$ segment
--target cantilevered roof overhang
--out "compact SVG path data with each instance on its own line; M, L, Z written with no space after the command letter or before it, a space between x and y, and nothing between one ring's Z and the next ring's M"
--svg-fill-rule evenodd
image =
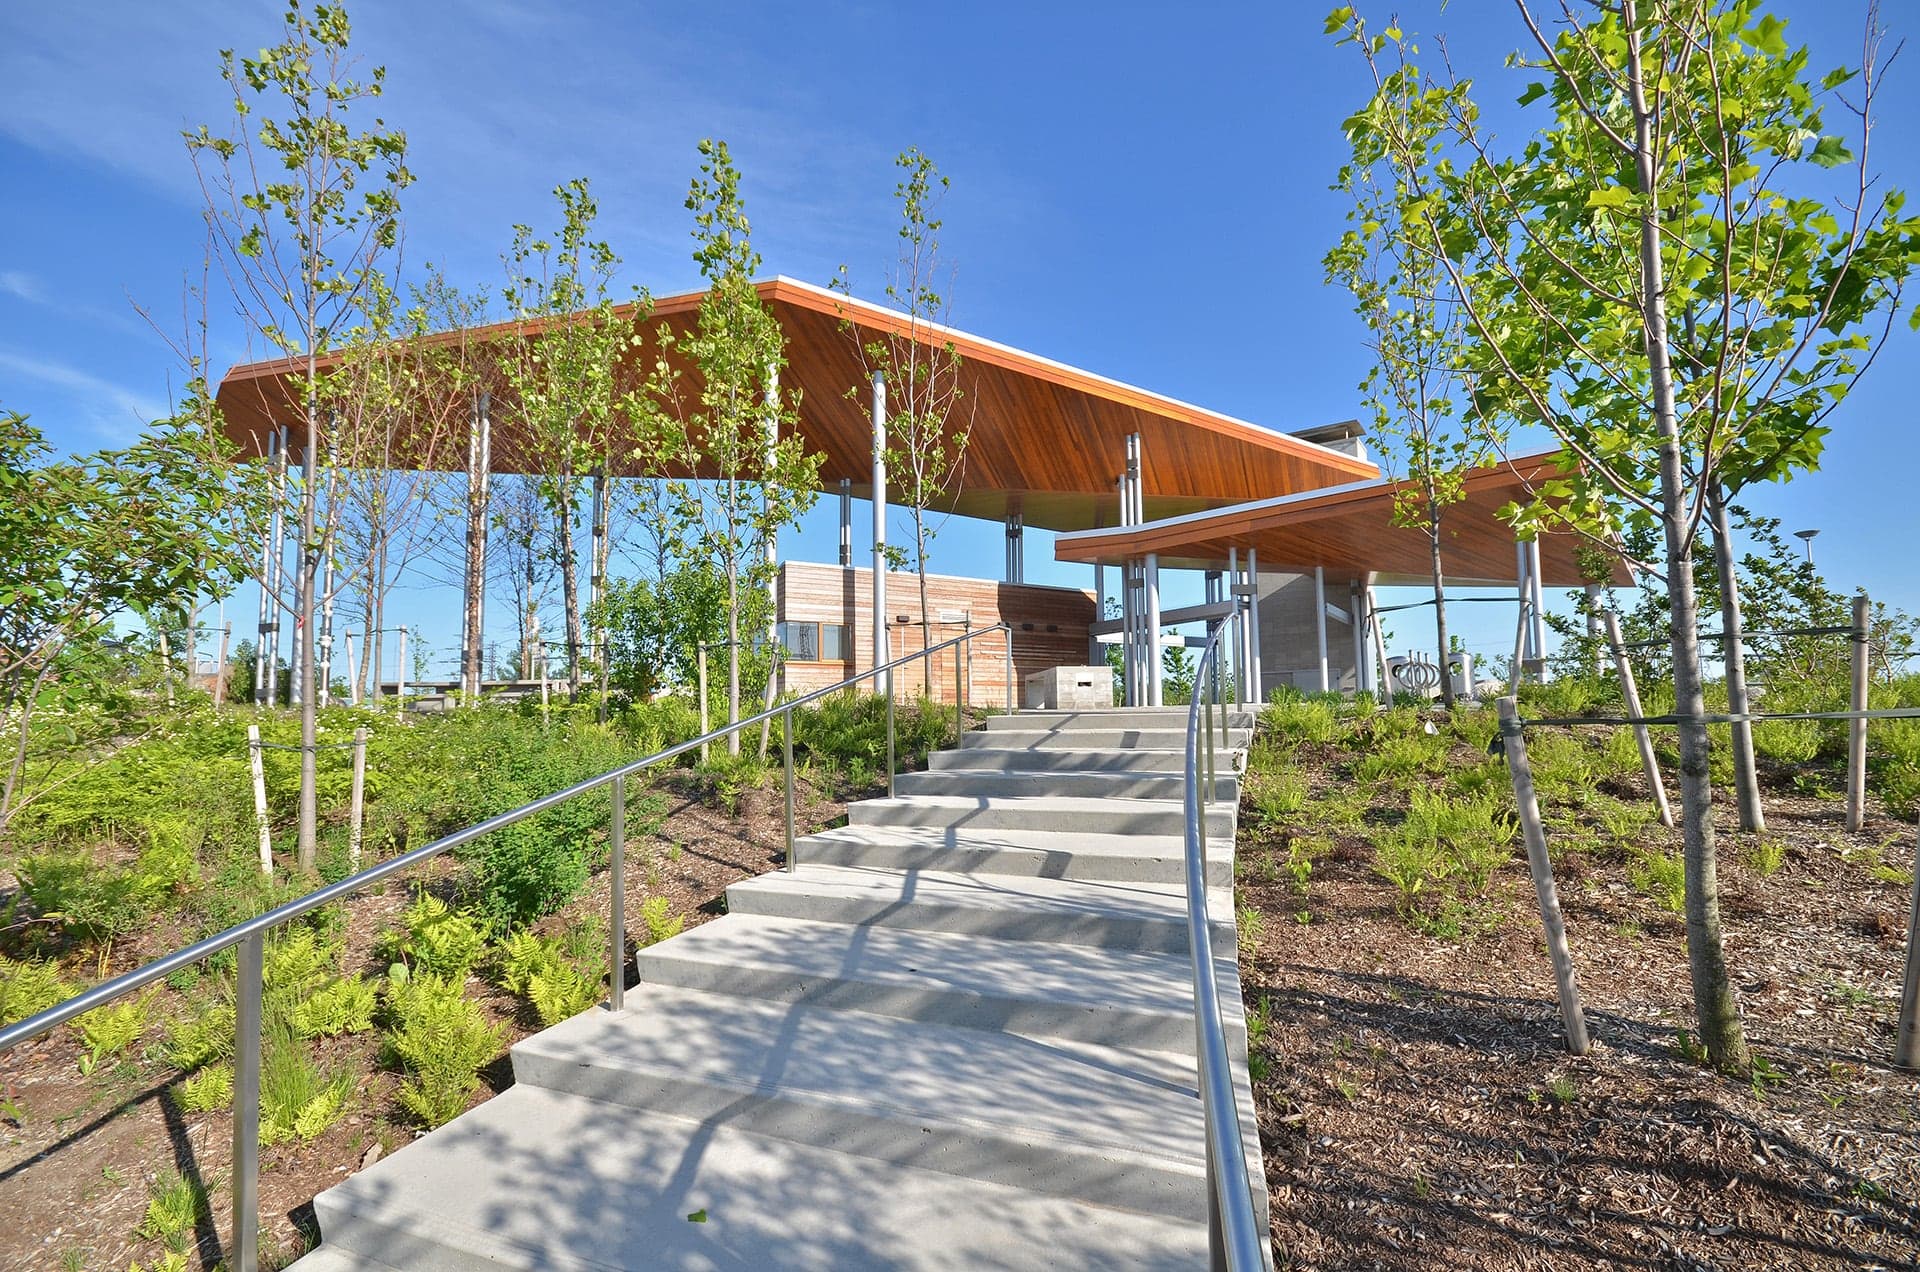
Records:
M1360 458L945 327L923 323L916 328L898 312L791 279L778 278L755 285L785 332L787 364L780 374L783 390L799 393L799 429L809 448L824 456L819 476L828 490L846 478L860 497L870 496L871 446L868 381L859 348L874 339L905 336L935 345L950 341L962 360L957 418L970 420L972 431L950 509L964 515L997 519L1017 510L1029 526L1072 531L1115 523L1118 503L1114 482L1124 468L1127 435L1141 434L1145 514L1156 519L1378 477L1378 467ZM275 427L286 426L295 452L305 445L298 389L303 362L284 359L235 366L217 392L231 438L248 454L260 454ZM496 411L491 450L494 472L528 471L528 449ZM540 325L508 323L436 336L433 341L485 343L540 338ZM704 292L655 299L650 322L690 331ZM389 465L459 470L467 452L463 441L420 457L396 448ZM699 381L692 367L682 364L683 394L697 401ZM650 365L658 346L645 339L633 354L634 366ZM622 476L662 475L629 467L615 471Z
M1329 581L1364 583L1370 573L1378 585L1428 585L1431 581L1429 542L1423 530L1393 525L1394 500L1407 482L1376 479L1125 527L1063 534L1054 541L1058 561L1116 564L1155 553L1161 567L1219 569L1227 567L1230 552L1256 551L1262 573L1325 570ZM1442 557L1448 586L1513 586L1519 574L1514 531L1497 511L1513 501L1526 502L1533 487L1560 474L1557 455L1542 453L1471 471L1464 480L1465 499L1444 511ZM1591 581L1582 574L1576 551L1584 539L1570 531L1547 531L1539 535L1542 583L1552 587L1577 587ZM1625 566L1610 553L1612 582L1632 583Z

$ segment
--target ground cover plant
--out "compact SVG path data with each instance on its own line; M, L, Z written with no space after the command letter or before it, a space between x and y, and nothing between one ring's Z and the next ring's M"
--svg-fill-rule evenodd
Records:
M607 796L590 796L278 930L267 950L262 1090L263 1206L283 1254L307 1241L290 1216L346 1169L460 1113L510 1080L503 1051L516 1038L589 1008L606 994ZM273 711L212 707L185 694L174 715L137 740L98 752L92 763L22 810L0 848L0 1022L26 1018L82 988L347 874L348 752L321 751L318 870L310 876L289 868L300 774L289 752L264 754L276 875L260 875L247 767L246 724L257 721L269 742L294 742L297 722ZM103 1267L163 1261L181 1234L143 1236L142 1171L179 1170L201 1185L223 1179L233 1078L233 956L228 952L12 1052L0 1069L0 1209L64 1225ZM370 729L363 867L692 735L699 713L671 699L599 713L592 701L540 710L505 705L409 719L337 706L319 715L323 743ZM630 781L627 806L629 943L645 947L715 915L726 883L780 864L783 836L777 729L769 764L752 754L690 756ZM795 712L796 793L801 831L833 823L848 800L884 790L885 714L882 702L850 694ZM953 737L953 710L909 702L896 708L897 763L912 767ZM33 1256L41 1227L22 1221L0 1237L0 1264ZM185 1123L197 1148L187 1165L168 1161L169 1126ZM21 1167L81 1127L76 1146ZM85 1199L89 1221L79 1228L64 1212ZM184 1233L189 1245L213 1239L206 1226ZM132 1184L103 1180L105 1162Z
M1372 703L1318 706L1304 736L1301 703L1291 695L1265 710L1250 750L1235 871L1250 1062L1270 1190L1276 1267L1590 1266L1827 1268L1912 1265L1920 1256L1920 1078L1889 1068L1915 835L1899 803L1902 738L1872 727L1871 815L1864 833L1846 833L1832 751L1794 762L1762 752L1769 833L1732 836L1721 872L1722 904L1756 1063L1750 1075L1716 1074L1691 1029L1679 837L1656 820L1630 733L1594 726L1527 731L1576 970L1595 1047L1585 1058L1567 1055L1526 862L1513 830L1511 792L1491 708L1379 712ZM1615 714L1618 696L1601 680L1524 690L1523 714ZM1439 739L1440 771L1402 761L1409 738ZM1731 789L1719 814L1732 822Z

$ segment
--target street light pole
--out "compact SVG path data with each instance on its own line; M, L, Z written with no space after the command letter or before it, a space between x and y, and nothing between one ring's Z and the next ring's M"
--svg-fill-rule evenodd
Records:
M1806 562L1810 567L1813 563L1812 541L1821 532L1817 529L1805 529L1794 532L1794 536L1804 542L1806 553Z

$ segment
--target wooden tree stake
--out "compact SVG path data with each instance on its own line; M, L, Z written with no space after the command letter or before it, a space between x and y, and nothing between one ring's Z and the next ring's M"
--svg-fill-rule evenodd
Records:
M1853 597L1852 670L1851 709L1857 713L1868 710L1870 677L1869 640L1870 606L1868 595L1861 593ZM1848 726L1847 829L1858 832L1864 826L1867 722L1863 717L1850 720Z
M1523 830L1533 881L1557 984L1569 1052L1584 1056L1590 1048L1560 907L1547 853L1547 847L1515 699L1509 696L1497 700L1501 732Z
M367 730L362 726L354 730L350 810L350 831L349 848L350 870L357 872L360 866L363 837L364 791L366 762Z
M1606 635L1621 686L1623 701L1628 717L1641 720L1643 714L1636 681L1624 648L1617 614L1610 609L1603 613ZM1633 727L1645 775L1651 790L1661 824L1669 829L1674 825L1672 810L1663 782L1648 726L1637 722Z
M1911 900L1900 1017L1896 1036L1894 1065L1908 1069L1920 1069L1920 835L1916 835L1915 878Z
M258 839L259 858L263 875L272 876L271 840L265 786L261 737L258 724L248 726L249 753Z

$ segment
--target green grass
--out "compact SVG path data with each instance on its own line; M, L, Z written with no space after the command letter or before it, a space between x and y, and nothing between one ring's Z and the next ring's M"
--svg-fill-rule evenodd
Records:
M211 1221L210 1188L196 1177L170 1172L156 1180L151 1189L145 1216L136 1231L143 1238L160 1241L175 1252L184 1251L197 1227Z

